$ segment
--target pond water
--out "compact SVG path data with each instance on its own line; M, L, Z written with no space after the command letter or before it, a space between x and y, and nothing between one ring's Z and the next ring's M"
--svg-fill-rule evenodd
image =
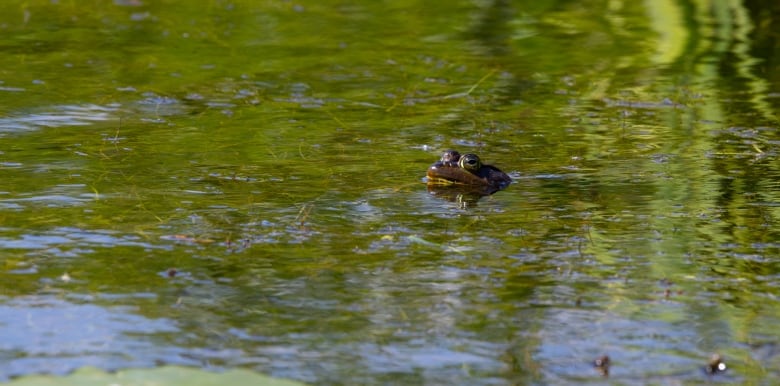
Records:
M11 0L0 3L0 301L0 380L40 373L64 374L87 365L109 370L174 364L214 369L242 368L316 384L589 384L768 383L780 374L780 175L778 2L467 1L317 2L218 0L196 2ZM447 148L476 154L512 175L509 188L478 200L429 194L423 179L428 166ZM720 355L726 371L707 371L711 355ZM593 365L604 354L610 366Z

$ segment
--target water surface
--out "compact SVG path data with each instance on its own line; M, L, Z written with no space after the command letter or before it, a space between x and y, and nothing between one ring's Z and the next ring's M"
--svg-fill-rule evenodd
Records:
M216 1L178 4L122 0L82 6L77 2L7 1L0 5L0 253L3 264L0 298L0 379L39 373L63 374L88 365L110 370L173 364L211 369L242 368L317 384L412 384L765 383L780 375L780 309L778 120L777 7L774 3L580 2L402 2L372 4ZM426 168L447 148L476 153L514 177L511 187L473 203L429 194L423 181ZM705 368L712 353L722 355L727 371L709 375ZM592 365L603 354L610 357L608 376Z

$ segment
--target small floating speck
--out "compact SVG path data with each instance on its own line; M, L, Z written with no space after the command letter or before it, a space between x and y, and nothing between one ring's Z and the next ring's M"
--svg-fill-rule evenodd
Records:
M609 374L610 359L607 355L603 355L594 360L593 365L602 376L608 376Z
M723 372L727 369L727 365L723 362L723 358L717 353L711 356L709 361L706 367L705 366L705 371L709 374L715 374Z

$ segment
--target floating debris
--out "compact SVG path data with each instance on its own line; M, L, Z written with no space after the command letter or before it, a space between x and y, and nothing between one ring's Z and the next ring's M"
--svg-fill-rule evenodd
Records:
M207 238L200 238L179 234L175 234L173 235L164 235L160 236L160 239L164 240L181 242L199 244L209 244L214 242L214 240Z
M711 356L709 361L704 370L709 374L715 374L723 372L727 369L727 365L723 362L723 358L717 353Z
M610 358L606 355L602 355L595 360L593 361L593 365L602 376L608 376L609 374Z

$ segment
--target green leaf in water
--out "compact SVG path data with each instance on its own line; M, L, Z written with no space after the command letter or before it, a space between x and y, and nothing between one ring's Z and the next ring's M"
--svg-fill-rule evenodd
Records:
M38 375L25 376L12 381L7 385L16 386L30 385L41 386L65 386L70 385L77 386L101 386L110 385L133 386L180 385L200 386L211 385L250 385L273 386L299 386L304 384L294 381L274 378L247 370L235 369L221 373L205 371L200 369L175 366L167 366L150 369L135 369L123 370L112 373L107 373L99 369L87 367L78 370L66 376Z

